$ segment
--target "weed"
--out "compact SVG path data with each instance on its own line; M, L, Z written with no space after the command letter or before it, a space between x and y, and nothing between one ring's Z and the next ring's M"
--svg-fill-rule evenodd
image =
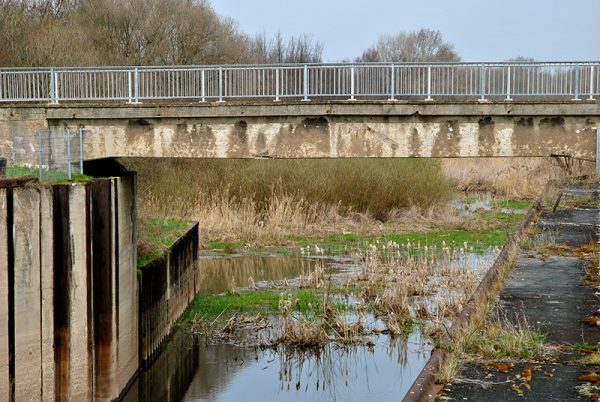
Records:
M190 225L190 222L179 219L172 219L152 217L147 216L138 219L138 239L137 254L138 258L137 263L138 267L143 267L156 258L162 255L177 239L183 235Z

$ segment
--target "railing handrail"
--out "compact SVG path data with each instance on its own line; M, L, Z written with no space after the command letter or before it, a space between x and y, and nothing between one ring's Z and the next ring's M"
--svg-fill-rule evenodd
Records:
M233 68L261 68L302 67L307 66L312 67L325 66L323 67L364 66L389 66L393 65L397 67L408 66L419 66L423 67L432 66L482 66L536 66L579 65L583 66L600 64L600 60L596 61L581 60L579 61L496 61L492 62L488 61L464 62L435 61L429 62L406 62L402 61L392 62L336 62L314 63L276 63L254 64L201 64L179 65L110 65L88 66L52 66L30 67L0 67L0 71L47 71L51 70L60 71L69 70L67 71L109 70L154 69L171 69L175 70L186 69L197 69L202 68L206 69Z
M18 67L0 68L0 102L31 102L48 101L55 104L61 100L127 100L133 104L145 99L215 99L219 101L236 98L274 98L277 102L281 98L299 97L306 101L313 97L347 97L351 100L361 97L386 97L392 101L401 97L426 96L426 101L436 97L475 97L485 101L488 97L504 96L508 101L514 96L544 97L571 96L575 101L586 95L591 99L600 94L600 61L559 61L555 62L515 61L497 62L389 62L303 63L227 65L35 67Z

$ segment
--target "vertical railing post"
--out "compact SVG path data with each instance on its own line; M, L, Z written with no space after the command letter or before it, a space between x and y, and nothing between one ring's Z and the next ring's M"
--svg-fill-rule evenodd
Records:
M68 165L67 169L68 173L68 180L70 181L72 177L72 167L71 146L71 134L70 129L71 128L67 127L65 128L65 132L67 143L67 153Z
M303 101L309 101L308 96L308 67L305 63L303 70Z
M511 95L511 66L509 65L507 69L507 93L506 100L508 101L512 100Z
M79 127L79 174L83 174L83 130L85 130L81 127Z
M50 79L50 103L53 104L58 104L59 102L59 94L58 75L54 68L53 67L50 71L51 76Z
M576 65L575 74L575 79L574 96L573 101L578 101L580 100L579 96L580 92L580 65L578 64Z
M355 100L355 67L353 66L351 66L350 71L351 75L350 84L350 99L348 100Z
M219 90L219 98L218 102L224 102L223 97L223 67L221 66L219 66L219 86L218 84Z
M127 71L128 75L128 103L133 103L133 83L132 74L133 74L131 69L130 69Z
M431 66L428 66L427 71L427 96L426 100L429 101L431 101L432 100L431 95Z
M139 99L140 95L139 90L139 68L137 67L135 67L134 72L134 103L140 103Z
M201 71L201 102L206 102L206 89L205 84L206 86L205 77L205 71L203 68Z
M275 70L275 102L279 102L280 100L279 95L280 91L279 70L277 67Z
M42 175L43 155L43 150L42 133L42 129L38 129L38 175L39 180L42 180Z
M594 99L593 94L594 96L594 65L591 65L590 74L590 78L589 95L589 99L592 100Z
M391 68L390 85L390 100L394 100L395 98L395 65L393 64L391 64Z
M485 82L486 84L485 77L485 65L483 64L481 64L480 69L480 101L484 101L485 99Z

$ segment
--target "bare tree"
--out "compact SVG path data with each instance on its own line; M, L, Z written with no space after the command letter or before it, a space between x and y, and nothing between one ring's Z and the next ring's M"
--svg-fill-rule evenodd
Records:
M439 31L426 29L422 29L418 31L402 32L395 35L385 35L381 36L375 45L365 50L361 56L356 60L360 62L402 62L425 61L460 61L460 58L454 50L452 43L444 41L442 35Z
M322 61L323 44L315 40L310 36L305 34L298 36L292 36L286 41L281 32L277 32L273 38L268 39L264 32L256 36L253 41L254 53L254 62L259 63L316 63Z

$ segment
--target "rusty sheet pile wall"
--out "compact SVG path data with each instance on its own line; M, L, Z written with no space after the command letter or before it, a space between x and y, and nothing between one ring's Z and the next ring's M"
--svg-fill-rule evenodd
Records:
M135 174L121 177L95 180L89 183L67 184L44 187L35 182L0 180L0 395L0 399L10 401L33 400L115 400L134 378L139 366L135 222Z
M139 301L140 326L140 357L143 364L149 363L157 356L161 342L169 335L173 326L191 302L199 290L199 267L198 262L199 228L196 222L191 228L170 247L162 257L156 259L140 269Z

